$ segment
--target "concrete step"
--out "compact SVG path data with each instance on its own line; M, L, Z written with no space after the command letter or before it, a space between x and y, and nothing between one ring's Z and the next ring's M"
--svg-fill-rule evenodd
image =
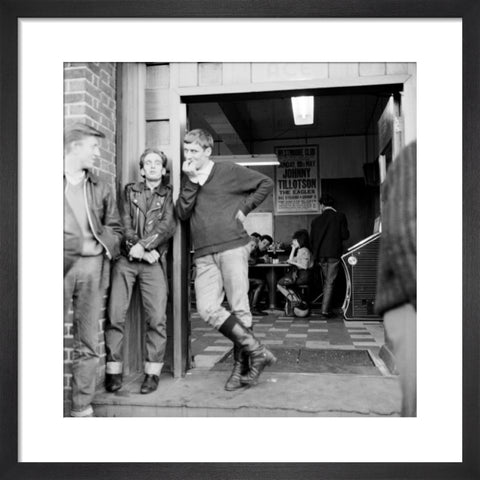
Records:
M257 386L232 392L224 391L224 385L229 373L200 370L193 370L183 378L174 378L167 374L162 374L158 390L148 395L143 395L139 393L143 375L138 375L127 378L122 389L114 394L102 390L97 393L94 403L94 408L97 416L116 417L253 417L346 416L351 417L361 416L392 417L400 416L401 395L398 377L386 375L382 376L298 373L264 372Z

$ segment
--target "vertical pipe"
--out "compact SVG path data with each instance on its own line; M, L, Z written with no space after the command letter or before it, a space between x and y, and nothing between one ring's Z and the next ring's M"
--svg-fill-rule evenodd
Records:
M173 241L173 260L172 281L173 303L173 369L174 377L178 378L185 374L187 364L189 308L188 303L188 260L186 230L186 226L179 222ZM182 141L186 128L186 105L181 103L181 99L176 89L179 83L179 64L170 64L170 140L172 164L171 169L171 181L174 193L174 201L176 202L180 191L182 151Z

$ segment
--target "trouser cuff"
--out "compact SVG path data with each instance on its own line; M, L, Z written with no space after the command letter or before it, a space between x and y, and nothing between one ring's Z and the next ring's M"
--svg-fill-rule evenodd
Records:
M88 407L82 410L71 410L71 417L89 417L93 416L93 409L91 405L88 406Z
M145 374L161 376L160 375L163 365L163 363L151 362L146 362L145 365Z
M107 362L106 365L106 374L121 374L123 370L123 366L122 362Z

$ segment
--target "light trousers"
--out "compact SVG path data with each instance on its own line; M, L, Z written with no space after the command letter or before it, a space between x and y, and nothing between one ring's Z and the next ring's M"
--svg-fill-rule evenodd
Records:
M252 318L249 305L248 293L249 289L248 266L248 260L250 252L250 247L246 245L218 253L208 254L195 259L196 270L195 285L195 290L198 312L202 319L217 329L223 324L230 314L234 314L243 325L248 328L252 326ZM231 310L230 313L222 304L226 296Z
M391 341L393 352L400 379L402 394L402 416L408 417L412 417L416 416L417 395L417 374L416 321L416 311L411 304L406 304L388 311L384 315L384 323L385 333Z

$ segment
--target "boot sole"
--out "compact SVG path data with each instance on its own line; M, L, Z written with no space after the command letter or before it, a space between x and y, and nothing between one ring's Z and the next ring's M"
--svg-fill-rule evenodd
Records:
M245 384L240 384L240 385L233 387L228 387L228 389L225 385L224 389L227 391L234 391L247 388L251 385Z

